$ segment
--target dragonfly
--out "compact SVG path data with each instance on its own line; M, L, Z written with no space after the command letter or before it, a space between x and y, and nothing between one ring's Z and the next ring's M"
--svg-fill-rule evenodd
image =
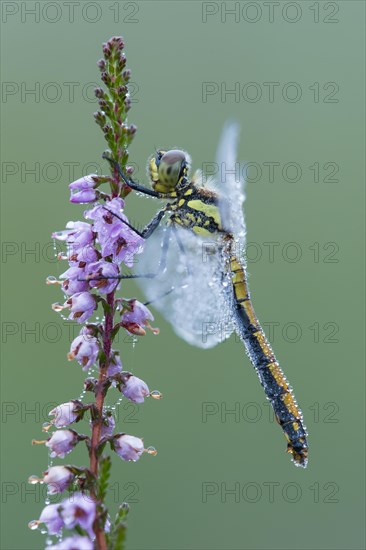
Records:
M308 460L307 432L303 422L303 417L292 390L275 356L255 313L249 291L244 249L245 241L245 223L243 211L244 186L237 169L237 154L239 127L237 123L233 122L225 124L219 144L216 157L216 165L219 176L206 178L199 169L189 178L191 158L183 149L157 150L148 163L148 170L151 187L145 187L124 173L119 165L105 153L104 157L116 168L125 184L137 193L164 200L165 204L141 231L124 221L145 240L144 250L139 259L139 269L143 272L136 275L148 300L147 305L152 303L172 325L177 334L189 343L202 348L210 348L223 341L235 332L243 343L244 347L287 440L287 450L295 466L306 467Z

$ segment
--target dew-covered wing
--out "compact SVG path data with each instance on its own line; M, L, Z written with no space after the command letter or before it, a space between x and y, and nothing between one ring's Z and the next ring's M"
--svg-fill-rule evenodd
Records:
M233 234L244 243L245 235L245 225L243 205L245 199L243 173L243 165L238 162L237 157L237 152L239 136L239 124L235 122L229 122L224 126L216 154L217 172L215 179L215 187L221 198L219 203L219 207L223 226L225 230Z
M139 257L135 273L148 273L157 272L160 259L162 255L162 244L166 238L169 244L166 257L166 269L154 278L140 279L139 283L148 301L152 302L150 308L159 310L172 325L176 333L190 344L203 348L209 348L226 339L234 330L230 305L232 289L229 273L225 272L220 245L216 240L203 239L187 230L175 226L175 232L170 226L157 231L146 241L144 251Z

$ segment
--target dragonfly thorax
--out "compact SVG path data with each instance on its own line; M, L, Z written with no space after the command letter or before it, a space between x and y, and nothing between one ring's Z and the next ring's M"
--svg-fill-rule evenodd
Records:
M190 169L190 158L188 154L181 150L170 150L168 151L158 150L154 156L150 159L148 167L152 186L155 191L162 193L170 193L184 189L188 185L188 181L187 177Z

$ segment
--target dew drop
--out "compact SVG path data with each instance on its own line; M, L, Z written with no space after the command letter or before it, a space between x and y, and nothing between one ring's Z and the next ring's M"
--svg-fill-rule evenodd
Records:
M49 275L46 279L46 284L62 284L61 281L60 281L54 276Z
M38 529L39 523L39 521L37 520L33 520L28 523L28 528L32 529L30 530L34 530Z
M153 456L156 456L158 452L155 447L149 446L146 450L147 453Z
M52 307L51 305L53 311L59 312L63 310L64 308L64 306L58 303L54 303L53 305L52 303Z
M164 396L163 395L160 391L156 390L152 390L154 391L151 391L149 395L153 398L156 399L160 399Z
M39 477L35 475L31 475L28 479L28 483L32 484L33 485L37 484L42 482L43 480L39 478Z

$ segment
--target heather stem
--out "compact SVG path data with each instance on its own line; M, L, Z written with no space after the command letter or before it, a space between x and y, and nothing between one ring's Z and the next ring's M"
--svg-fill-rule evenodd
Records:
M115 293L111 292L107 297L107 302L110 307L110 312L105 314L105 319L103 341L103 346L104 356L99 365L99 375L96 396L96 406L98 413L97 420L93 423L92 432L90 454L90 469L97 479L98 477L99 462L97 452L97 448L100 442L103 416L104 394L103 384L106 378L109 365L112 341L111 336L113 327L114 313L114 305ZM95 530L97 546L98 550L107 550L107 545L104 531L97 522ZM92 491L92 496L97 503L97 497L94 491Z

